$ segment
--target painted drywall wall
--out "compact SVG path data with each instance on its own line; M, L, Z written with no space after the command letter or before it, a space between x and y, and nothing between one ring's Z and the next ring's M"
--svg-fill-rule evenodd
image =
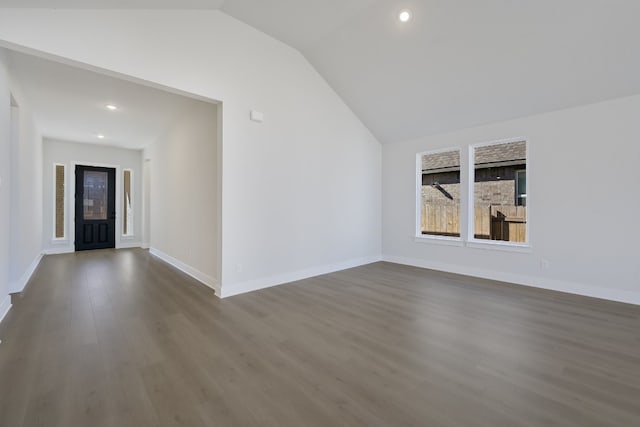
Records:
M149 81L223 102L222 129L222 295L228 295L378 259L381 251L381 146L299 52L218 11L152 11L4 10L0 17L0 40L7 44L32 49ZM249 113L252 109L264 112L264 123L250 122Z
M74 215L74 201L73 190L75 175L75 164L92 165L116 167L116 247L140 247L142 237L142 151L119 148L93 144L87 144L54 140L46 138L43 141L43 160L42 164L43 178L43 226L42 245L45 253L60 253L71 252L75 250L73 237ZM65 224L66 234L65 239L57 241L54 238L54 167L56 163L65 165L65 185L66 213ZM134 231L133 236L122 237L122 207L123 203L122 188L123 179L122 174L124 169L129 169L133 171L133 189L132 200L134 216Z
M21 86L15 77L15 73L9 63L11 79L11 94L16 105L12 107L13 124L11 146L11 215L10 292L21 292L24 288L40 260L42 255L42 138L37 130L32 113Z
M147 148L145 152L145 161L150 170L150 190L154 196L150 198L150 246L153 253L171 262L176 260L188 267L179 266L219 292L219 240L218 223L220 216L218 209L218 181L219 177L218 156L218 105L194 100L192 104L175 123L171 125L165 134Z
M0 48L0 320L5 317L6 312L10 309L11 305L9 294L10 238L10 167L11 151L10 147L11 129L10 94L10 84L6 52Z
M640 215L640 199L636 195L637 165L640 160L640 121L640 95L585 106L384 146L383 153L383 251L385 259L392 261L622 301L640 303L640 266L636 244L640 236L640 230L635 225ZM462 148L465 161L469 144L522 136L529 140L530 168L527 172L530 188L528 200L531 253L519 253L418 242L414 241L416 218L416 153L427 150L454 147ZM543 270L541 260L549 260L549 268Z

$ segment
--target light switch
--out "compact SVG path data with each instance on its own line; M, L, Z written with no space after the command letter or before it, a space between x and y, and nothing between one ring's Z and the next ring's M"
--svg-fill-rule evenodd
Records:
M264 120L264 115L262 112L251 110L250 115L250 119L255 122L262 123Z

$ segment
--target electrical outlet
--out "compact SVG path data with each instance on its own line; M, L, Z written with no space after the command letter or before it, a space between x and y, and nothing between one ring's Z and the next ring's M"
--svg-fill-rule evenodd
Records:
M545 259L541 259L540 264L540 268L543 270L547 270L550 268L550 264L549 260Z
M243 265L240 263L238 263L236 267L237 274L238 273L242 273L243 271Z

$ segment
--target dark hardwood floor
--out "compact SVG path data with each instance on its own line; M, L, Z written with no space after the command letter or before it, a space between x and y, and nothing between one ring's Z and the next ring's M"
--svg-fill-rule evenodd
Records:
M386 263L378 263L218 301L211 290L141 250L105 250L45 257L24 294L14 298L14 306L0 327L0 426L412 426L640 426L640 307L462 277Z

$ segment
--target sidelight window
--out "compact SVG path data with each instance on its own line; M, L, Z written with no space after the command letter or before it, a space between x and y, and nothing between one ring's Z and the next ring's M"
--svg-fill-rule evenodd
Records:
M123 236L133 236L133 202L132 198L133 178L133 171L126 168L123 172Z
M54 239L60 240L66 238L65 227L66 207L65 200L65 164L53 164L54 180L54 235Z

